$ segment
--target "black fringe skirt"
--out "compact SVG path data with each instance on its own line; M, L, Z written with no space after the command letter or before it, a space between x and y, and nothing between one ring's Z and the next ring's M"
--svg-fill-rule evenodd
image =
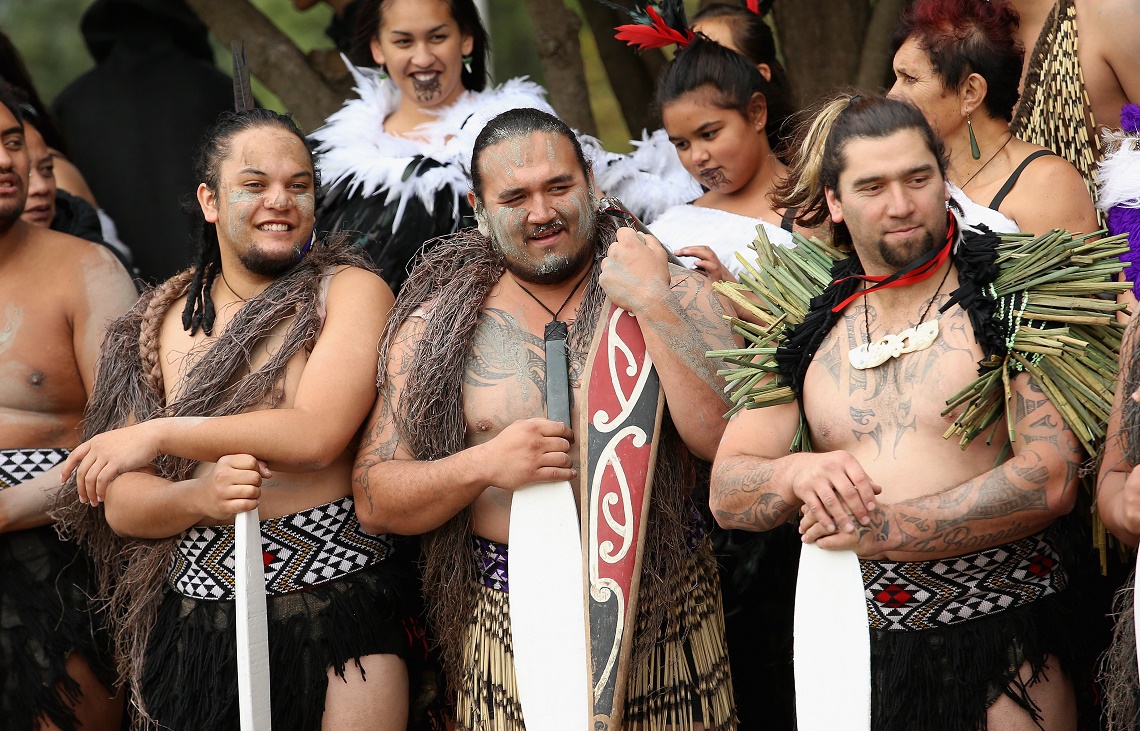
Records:
M72 544L61 541L51 525L39 528L0 534L0 727L13 731L27 731L38 728L39 719L46 718L65 731L76 729L76 719L71 709L81 698L81 688L66 672L65 664L72 651L81 654L112 696L116 675L103 615L90 598L94 585L94 569L87 557Z
M307 590L267 597L272 727L300 731L320 730L330 666L343 678L347 664L373 654L393 654L407 660L411 642L421 633L406 610L402 577L394 576L386 561L369 568ZM152 719L176 731L238 730L235 606L233 601L198 600L170 591L161 605L149 645L142 678L143 706Z
M1036 721L1041 719L1029 696L1029 687L1044 676L1047 658L1052 670L1059 666L1072 677L1080 655L1067 591L1009 610L938 629L906 631L894 630L871 630L872 697L872 728L876 731L985 731L987 710L1002 694L1012 699ZM1021 682L1017 671L1027 661L1033 671L1029 682Z

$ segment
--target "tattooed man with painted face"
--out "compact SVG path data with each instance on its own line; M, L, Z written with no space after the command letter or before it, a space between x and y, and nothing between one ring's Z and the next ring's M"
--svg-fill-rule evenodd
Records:
M95 378L95 363L107 326L129 308L138 296L129 278L114 256L103 247L20 220L29 190L30 161L25 129L16 100L0 81L0 717L5 728L22 731L37 729L119 729L123 694L115 692L115 673L101 615L88 598L94 591L92 570L73 545L59 541L48 515L49 496L60 484L60 463L79 442L79 423Z
M652 493L634 663L631 667L626 714L632 728L725 728L735 728L715 566L692 509L693 457L709 458L719 442L725 407L720 379L702 352L733 342L708 279L669 264L661 244L596 213L592 176L570 128L549 114L522 108L495 117L482 130L474 147L471 203L480 226L440 240L415 268L400 295L383 344L381 392L354 472L358 511L367 530L425 534L425 592L450 681L456 692L458 728L522 731L523 726L509 641L506 558L513 490L533 483L566 480L581 489L574 429L547 418L545 328L554 318L570 324L567 339L573 425L578 423L583 368L605 296L636 316L668 401Z
M256 508L260 514L266 585L272 722L276 728L406 728L408 712L407 635L396 599L403 591L390 537L365 535L354 517L350 480L359 429L374 402L378 339L394 297L386 285L345 243L313 239L317 167L303 136L290 118L265 109L223 114L203 141L196 161L201 228L197 264L148 293L112 329L100 361L99 377L85 423L87 441L73 452L63 472L75 471L59 511L66 526L90 548L102 568L122 671L131 683L139 716L169 728L220 729L238 726L235 622L246 620L235 616L234 516Z
M996 239L986 231L958 231L956 216L948 209L941 147L917 108L891 99L843 96L827 105L812 123L782 195L817 225L830 220L834 242L854 249L832 272L835 282L812 302L812 312L790 337L779 370L798 398L791 403L740 412L731 420L718 451L712 479L712 509L722 527L764 531L799 517L804 541L826 549L854 549L860 556L871 626L872 727L880 731L990 729L1074 729L1076 720L1064 602L1067 581L1051 526L1074 505L1081 450L1077 439L1034 379L1024 372L1011 379L1007 420L999 420L991 440L977 439L965 450L943 436L963 407L945 414L948 400L977 378L979 366L995 353L992 304L977 295L993 277ZM811 451L788 453L800 428L807 428Z

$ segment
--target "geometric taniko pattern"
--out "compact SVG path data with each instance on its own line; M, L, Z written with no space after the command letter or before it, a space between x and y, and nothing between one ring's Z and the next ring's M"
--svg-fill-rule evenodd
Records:
M1067 578L1055 550L1043 532L1011 543L977 552L935 561L907 562L860 561L871 629L910 631L931 629L963 622L1023 605L1066 589Z
M274 596L301 590L329 582L376 564L388 557L394 549L389 535L369 535L361 529L354 508L353 497L347 496L333 502L296 513L260 522L267 596ZM234 526L193 527L184 532L170 567L169 584L179 593L192 598L212 600L229 600L234 598Z
M508 592L508 546L472 534L479 581L487 588L498 591Z
M69 455L69 450L60 448L27 448L0 450L0 490L20 484L47 471L64 460Z

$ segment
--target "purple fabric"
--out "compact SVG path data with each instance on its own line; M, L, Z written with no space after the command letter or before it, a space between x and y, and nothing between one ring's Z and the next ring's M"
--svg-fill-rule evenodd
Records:
M1127 133L1134 134L1140 131L1140 106L1133 104L1127 104L1122 107L1121 114L1121 129Z
M1119 258L1128 264L1123 273L1127 280L1133 283L1133 291L1140 298L1140 283L1138 279L1140 260L1140 209L1128 208L1120 206L1114 206L1107 212L1107 224L1110 234L1114 235L1125 232L1129 233L1129 252Z
M473 535L472 539L475 547L475 553L480 582L488 588L499 591L509 592L508 584L507 567L508 546Z
M1140 298L1140 283L1138 279L1140 260L1140 210L1115 205L1107 213L1107 226L1110 234L1129 233L1130 251L1119 258L1129 265L1123 272L1127 280L1133 283L1133 291ZM1121 111L1121 129L1128 134L1140 134L1140 106L1133 104L1125 104Z

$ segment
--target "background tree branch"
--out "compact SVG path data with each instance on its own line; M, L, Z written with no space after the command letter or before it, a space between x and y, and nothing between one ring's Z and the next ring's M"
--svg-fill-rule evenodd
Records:
M656 84L660 74L667 62L663 53L657 49L638 52L614 37L614 28L618 25L629 22L628 18L617 11L594 0L582 0L582 7L587 22L597 43L599 54L631 136L637 138L643 129L654 130L662 126L655 102Z
M597 135L597 126L592 112L578 37L582 22L578 15L566 7L562 0L526 0L525 4L532 22L536 47L543 69L551 104L562 120L581 133Z
M877 91L893 82L892 62L893 57L890 51L890 37L908 0L877 0L867 27L862 49L855 83L860 88L872 91Z
M271 20L245 0L186 0L188 4L216 37L227 47L232 40L245 41L249 71L274 92L293 114L299 125L305 130L310 131L322 125L327 117L341 107L346 94L333 88L290 39L275 26Z

